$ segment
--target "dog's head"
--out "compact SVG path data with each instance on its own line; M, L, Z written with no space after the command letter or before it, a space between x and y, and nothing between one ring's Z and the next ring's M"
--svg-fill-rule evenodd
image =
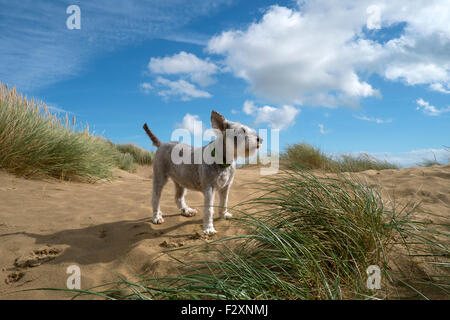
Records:
M254 130L238 122L227 121L224 116L215 111L212 111L211 118L212 127L220 132L222 136L218 140L223 142L224 151L227 150L227 159L240 157L247 158L256 153L261 146L263 141Z

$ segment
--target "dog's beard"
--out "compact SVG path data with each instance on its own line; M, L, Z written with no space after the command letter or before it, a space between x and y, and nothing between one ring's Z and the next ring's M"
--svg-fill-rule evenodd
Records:
M252 156L257 153L257 152L261 146L260 144L255 144L245 143L245 147L241 147L242 149L240 153L237 146L235 149L235 157L237 158L238 156L244 158L248 158Z
M257 153L259 149L262 146L260 145L256 145L258 146L250 147L251 146L246 147L245 152L245 157L248 158L252 156Z
M226 158L227 163L231 163L231 161L235 160L239 157L244 158L248 158L255 154L259 149L261 147L261 143L255 141L255 139L249 138L245 136L228 136L224 144L224 161Z

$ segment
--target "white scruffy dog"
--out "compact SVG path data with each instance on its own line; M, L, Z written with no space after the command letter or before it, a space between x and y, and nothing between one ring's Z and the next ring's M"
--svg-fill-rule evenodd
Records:
M160 206L161 192L169 177L175 182L175 198L177 206L180 210L182 215L190 217L196 214L197 210L190 208L186 203L184 197L188 189L199 191L204 194L204 207L203 230L204 234L212 234L216 233L213 223L213 209L215 192L218 191L220 199L219 206L220 217L228 218L232 216L227 210L228 194L234 178L236 169L236 159L240 157L247 158L254 154L261 147L262 141L255 131L240 123L228 121L216 111L211 112L211 123L217 134L216 140L203 147L194 147L177 142L162 143L149 129L144 123L144 129L154 144L158 149L154 157L153 168L154 173L153 180L153 189L152 198L153 216L152 223L159 224L164 222ZM200 163L195 163L195 154L199 153L204 155ZM180 156L189 161L174 161L174 156Z

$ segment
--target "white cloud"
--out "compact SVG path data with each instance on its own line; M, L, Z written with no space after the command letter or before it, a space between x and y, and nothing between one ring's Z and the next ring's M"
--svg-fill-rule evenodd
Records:
M447 90L442 84L438 83L434 83L429 86L429 87L431 90L436 91L447 94L450 94L450 90Z
M418 103L418 108L417 106L416 110L422 110L423 113L430 116L438 116L442 114L443 113L450 112L450 106L446 108L439 109L434 106L429 104L429 102L425 101L421 98L416 101L417 105Z
M139 86L141 90L144 94L148 94L153 90L153 86L149 83L145 82L143 84L142 82Z
M282 130L287 128L291 126L295 123L295 118L301 111L292 106L286 105L278 108L265 105L267 106L259 107L255 106L254 102L247 100L243 106L243 112L248 115L253 115L255 118L255 125L263 123L268 123L271 128L276 129Z
M175 126L178 128L187 129L190 133L195 134L201 135L203 127L202 126L202 121L200 120L198 115L192 115L188 113L184 116L182 123Z
M381 10L380 6L374 5L369 5L371 6L367 7L366 12L368 16L366 24L366 27L371 30L376 29L381 29Z
M323 135L330 133L330 131L329 130L325 130L325 128L323 124L318 124L319 130L319 132Z
M254 103L253 101L247 100L244 103L243 108L243 112L248 115L249 115L253 113L257 110L257 108Z
M67 2L43 1L33 1L31 8L29 3L17 1L10 2L2 1L0 13L0 33L1 37L0 54L0 79L11 86L15 85L20 89L41 88L74 76L80 73L92 57L101 55L102 52L110 52L123 45L134 44L156 37L160 39L172 38L175 33L181 41L195 42L190 40L195 35L189 34L185 38L183 27L195 19L215 12L222 7L230 4L231 0L193 0L189 1L171 0L162 1L146 0L136 1L99 0L95 1L82 1L80 5L81 11L81 31L70 31L65 28Z
M282 104L309 104L335 107L341 104L354 105L361 98L380 95L367 80L369 75L376 73L391 81L401 81L408 85L431 85L436 88L450 87L450 30L447 25L450 20L450 4L448 0L399 0L395 1L377 0L375 9L368 10L374 3L370 0L355 1L351 0L334 1L317 0L315 1L299 1L299 9L293 9L277 6L270 7L261 19L251 24L246 29L226 31L210 40L208 44L208 52L225 56L224 62L234 75L247 81L254 94L262 98ZM378 42L363 30L369 25L371 32L400 24L405 23L401 35L384 43Z
M369 117L363 115L357 116L359 115L354 115L354 118L365 121L374 122L378 124L389 123L393 122L392 121L392 119L385 119Z
M403 64L399 63L400 64L395 64L389 65L384 73L387 79L392 80L404 80L407 84L411 85L424 84L430 83L436 81L446 81L448 78L448 70L436 64L432 63L407 63ZM441 83L437 83L438 85Z
M151 58L148 67L151 72L155 74L175 75L184 74L188 75L192 81L202 86L210 85L215 81L210 77L217 73L219 69L214 63L200 59L195 55L182 51L179 53L174 55L161 58Z
M187 101L193 98L208 98L212 97L211 94L205 91L197 89L193 84L186 81L182 79L175 81L168 80L162 77L158 77L154 83L160 87L166 88L158 91L158 95L167 98L171 96L179 97L182 101Z
M157 77L154 84L156 85L168 88L157 91L159 95L166 98L170 96L179 96L184 102L193 98L209 98L213 96L207 91L198 89L193 83L197 84L201 86L206 86L211 84L216 80L211 77L219 72L219 68L213 63L207 60L203 60L192 54L182 51L171 56L152 58L148 64L148 68L152 74L175 75L182 77L177 80L170 80L163 77ZM188 81L182 78L190 78Z

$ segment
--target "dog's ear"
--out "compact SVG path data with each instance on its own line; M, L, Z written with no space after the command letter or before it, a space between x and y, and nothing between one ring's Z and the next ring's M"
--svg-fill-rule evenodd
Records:
M224 116L217 112L213 110L211 114L211 119L212 127L221 131L225 131L227 126L227 122Z

